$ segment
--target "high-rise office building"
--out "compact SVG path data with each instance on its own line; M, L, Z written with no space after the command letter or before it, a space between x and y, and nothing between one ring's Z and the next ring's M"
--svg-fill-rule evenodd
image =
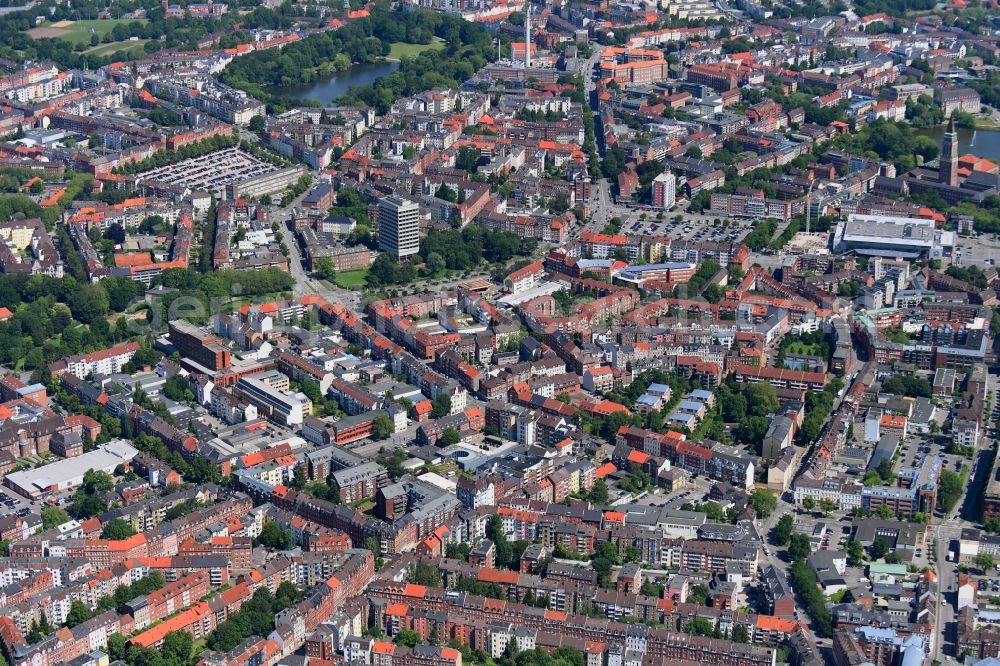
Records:
M390 196L380 200L378 205L379 227L379 246L382 251L388 252L398 259L417 254L419 250L419 207L417 203L397 196Z
M652 183L652 206L659 208L668 209L673 206L676 200L676 178L671 172L667 171L656 176Z

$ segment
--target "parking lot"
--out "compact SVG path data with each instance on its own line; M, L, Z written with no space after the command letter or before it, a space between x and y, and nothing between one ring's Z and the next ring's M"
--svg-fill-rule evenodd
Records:
M649 506L666 507L671 510L679 510L682 505L688 503L702 503L707 497L712 484L708 479L694 478L687 485L672 493L666 493L660 489L656 489L641 496L633 501L628 497L628 493L623 493L618 501L622 503L632 503Z
M665 213L657 214L634 212L625 219L621 228L621 233L668 236L676 240L686 240L698 242L738 242L751 230L752 223L717 217L710 214Z
M0 517L5 517L9 515L15 515L22 518L28 515L34 511L39 510L36 503L38 502L23 498L9 490L0 491L0 502L3 506L0 509ZM31 506L36 504L35 509Z
M5 507L8 512L17 510L18 502L11 497L5 493L0 493L0 501Z
M960 266L976 266L983 268L990 266L997 266L1000 261L1000 242L994 234L979 234L978 236L962 237L956 237L954 264Z
M234 147L216 151L144 172L138 177L138 181L163 181L173 185L211 192L220 198L225 198L226 185L244 181L259 175L276 171L277 167L261 160L250 154Z
M949 469L960 470L963 463L970 463L968 459L961 456L944 453L946 444L943 440L930 435L910 434L901 446L901 453L898 465L904 467L918 467L925 457L941 454L943 461L943 469Z
M996 598L1000 598L1000 580L995 577L1000 574L1000 569L995 565L993 570L985 572L985 575L976 578L978 589L982 591L982 594Z

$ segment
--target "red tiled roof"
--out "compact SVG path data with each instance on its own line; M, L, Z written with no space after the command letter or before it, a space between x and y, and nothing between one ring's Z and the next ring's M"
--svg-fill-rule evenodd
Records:
M768 631L778 631L784 633L790 634L794 632L798 626L797 622L793 620L789 620L768 615L759 615L757 621L757 628Z
M514 585L518 584L519 574L513 571L503 571L495 569L483 567L479 571L478 577L480 581L491 583L496 583Z
M140 265L147 265L153 263L152 255L148 252L133 252L135 253L117 254L114 257L115 267L128 267Z
M403 592L404 596L419 598L423 598L426 594L426 586L409 583L407 583L404 588Z
M616 466L612 463L609 462L602 465L596 470L595 475L596 478L602 478L609 475L613 473L617 470Z
M632 449L626 459L630 462L636 463L641 465L646 463L650 459L650 455L636 449Z
M406 616L409 607L403 603L391 603L386 606L385 615L390 616Z
M207 603L199 602L192 607L165 621L131 638L129 642L134 645L145 647L152 647L162 640L168 633L185 629L209 614L211 610Z

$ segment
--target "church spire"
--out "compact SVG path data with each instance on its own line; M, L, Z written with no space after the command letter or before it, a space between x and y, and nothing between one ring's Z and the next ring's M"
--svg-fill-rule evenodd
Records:
M958 138L953 114L949 119L949 124L942 141L939 172L939 182L954 187L958 187Z

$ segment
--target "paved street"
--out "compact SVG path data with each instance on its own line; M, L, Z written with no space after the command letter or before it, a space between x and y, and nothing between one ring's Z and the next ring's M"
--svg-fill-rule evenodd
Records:
M956 591L957 567L954 562L950 562L946 559L951 541L957 539L960 535L962 527L952 522L945 522L937 526L936 532L937 546L937 566L939 590L938 603L938 634L935 644L935 658L943 663L949 661L944 644L946 640L953 636L954 608L956 601ZM953 647L950 655L955 654Z
M754 521L759 533L765 542L765 552L764 563L772 565L791 583L788 574L790 562L778 557L778 549L767 543L770 535L781 516L788 514L795 518L795 506L786 499L786 494L777 495L778 504L774 512L764 520ZM832 656L829 651L832 645L828 639L817 639L812 620L808 613L798 611L798 619L804 626L806 635L812 647L815 654L822 654L826 663L832 663Z
M409 427L404 431L394 434L387 439L378 441L362 440L358 443L346 446L350 449L366 458L375 456L380 450L384 449L388 453L400 448L404 448L414 441L417 429L421 423L415 421L410 423Z
M295 199L287 206L277 207L273 212L273 219L279 222L284 241L289 250L288 262L289 266L289 273L295 278L294 295L299 296L311 293L319 294L331 302L341 303L353 309L357 309L360 301L360 293L333 286L328 287L319 280L312 279L303 267L303 260L296 236L292 228L291 220L292 210L301 203L304 193Z
M979 449L973 462L969 481L966 485L954 511L945 517L931 530L937 541L937 569L939 581L938 639L936 643L935 658L943 664L958 663L954 657L961 651L954 643L955 629L954 625L957 602L957 561L948 561L948 554L953 545L957 559L957 541L963 528L974 526L980 515L979 503L990 472L993 453L989 448L992 444L992 438L983 438L982 443L984 447ZM998 377L988 373L988 403L985 411L991 415L997 399Z
M313 279L303 270L301 255L296 240L292 237L286 239L286 244L289 248L289 272L295 278L296 284L294 290L296 295L301 295L309 293L315 293L320 295L332 302L342 303L352 309L358 309L360 301L360 293L335 287L329 287L321 281ZM292 231L286 231L290 236Z
M577 229L580 234L584 231L600 232L614 215L615 207L612 202L610 194L611 186L610 182L606 179L601 178L594 188L596 195L593 202L591 212L591 218L581 227Z

